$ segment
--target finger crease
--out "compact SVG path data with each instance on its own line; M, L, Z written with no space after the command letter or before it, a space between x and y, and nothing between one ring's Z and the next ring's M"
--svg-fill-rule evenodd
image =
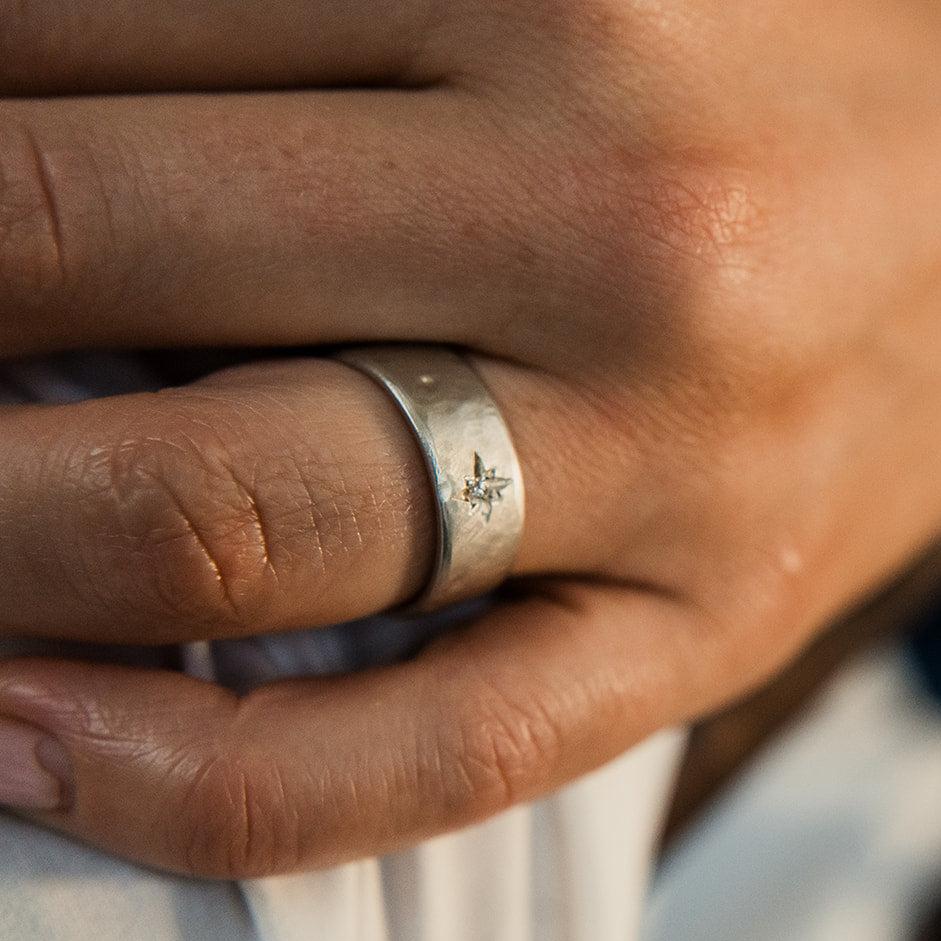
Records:
M47 157L39 145L33 131L26 125L22 125L22 132L33 161L40 193L44 203L48 220L55 268L60 280L65 281L64 240L60 210Z

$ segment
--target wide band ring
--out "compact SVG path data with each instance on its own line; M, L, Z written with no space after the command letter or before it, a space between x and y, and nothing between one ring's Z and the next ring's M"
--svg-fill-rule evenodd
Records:
M415 611L434 611L454 602L482 594L504 581L511 569L523 531L524 515L524 488L519 462L507 427L485 385L465 357L448 348L422 345L378 345L344 349L336 357L371 377L389 393L400 408L416 436L431 481L436 505L438 538L434 566L426 587L408 608Z

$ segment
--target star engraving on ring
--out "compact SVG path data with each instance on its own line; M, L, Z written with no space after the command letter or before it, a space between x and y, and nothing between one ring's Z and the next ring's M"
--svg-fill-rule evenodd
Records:
M497 476L495 467L488 468L479 453L475 452L474 459L474 475L465 477L465 486L460 495L461 499L470 504L472 511L479 506L483 508L482 513L486 522L490 521L494 502L502 500L503 496L502 491L512 483L512 479Z

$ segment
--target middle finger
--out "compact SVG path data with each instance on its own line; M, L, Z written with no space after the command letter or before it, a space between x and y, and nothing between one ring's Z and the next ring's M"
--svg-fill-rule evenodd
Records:
M393 338L468 343L468 334L481 332L467 314L487 311L491 323L518 310L521 297L536 297L542 282L529 250L519 245L520 219L509 214L521 204L499 183L498 147L488 139L483 118L460 93L390 91L209 96L168 96L0 102L0 348L12 353L78 346L270 345Z
M207 0L195 4L169 0L109 0L72 0L67 5L46 0L0 0L0 94L45 95L60 93L282 87L295 87L377 81L417 84L432 81L452 66L458 49L468 47L468 25L456 2L442 3L427 0L404 0L378 5L367 0L242 0L237 4Z

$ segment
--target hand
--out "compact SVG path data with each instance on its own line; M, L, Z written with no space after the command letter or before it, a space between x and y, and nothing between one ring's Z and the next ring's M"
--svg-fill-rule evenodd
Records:
M268 345L392 339L466 345L502 408L523 461L528 500L519 596L405 664L354 676L276 683L243 698L179 674L21 659L0 664L0 736L21 790L6 795L45 823L132 858L201 875L242 877L382 853L538 796L615 756L657 728L696 717L763 681L840 609L880 584L941 532L941 174L941 7L931 2L748 3L602 0L371 5L362 2L201 4L186 16L172 3L6 3L2 21L0 101L0 339L11 355L77 346ZM60 407L19 407L0 410L0 602L5 633L145 644L276 631L360 617L404 602L423 585L433 547L432 506L416 445L384 392L344 365L313 359L234 368L186 388ZM34 750L66 787L33 766Z

